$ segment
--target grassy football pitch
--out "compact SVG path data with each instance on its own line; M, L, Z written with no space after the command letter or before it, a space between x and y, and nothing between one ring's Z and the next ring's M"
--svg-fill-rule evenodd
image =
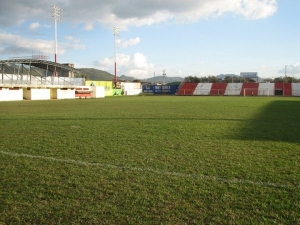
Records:
M254 97L199 97L169 96L137 96L133 97L109 97L102 99L0 102L0 224L300 224L300 98Z

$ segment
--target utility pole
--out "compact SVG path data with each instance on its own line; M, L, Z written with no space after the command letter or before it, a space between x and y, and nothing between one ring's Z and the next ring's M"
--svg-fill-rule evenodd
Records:
M285 66L285 76L283 80L283 95L284 97L285 85L285 80L287 76L286 74L287 66Z
M116 89L117 81L117 74L116 59L116 36L118 36L120 31L119 32L119 28L115 27L113 27L114 43L114 56L115 60L114 67L114 79L115 87Z
M3 83L4 78L4 74L5 68L3 67L3 63L2 65L2 85Z
M165 85L165 79L166 73L164 68L163 72L162 76L163 74L163 85Z
M285 66L285 79L287 76L287 66Z

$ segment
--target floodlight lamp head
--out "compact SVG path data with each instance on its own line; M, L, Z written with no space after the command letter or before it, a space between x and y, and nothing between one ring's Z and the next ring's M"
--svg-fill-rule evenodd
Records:
M53 17L52 15L52 17L56 20L61 20L61 9L60 8L56 6L52 6Z
M118 36L120 31L120 29L114 26L113 28L113 32L114 36Z

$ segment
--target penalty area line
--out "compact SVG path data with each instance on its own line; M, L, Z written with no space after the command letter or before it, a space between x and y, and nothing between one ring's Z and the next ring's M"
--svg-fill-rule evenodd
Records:
M88 166L100 167L114 169L123 170L127 170L143 172L147 172L157 174L164 176L172 176L186 178L191 178L203 180L207 180L214 181L222 183L252 185L256 186L269 187L285 189L300 189L300 185L296 186L279 184L275 183L246 180L233 178L232 179L210 176L194 174L190 174L177 172L164 171L147 168L134 167L124 166L120 166L108 164L96 163L82 161L69 159L63 159L52 157L34 155L19 153L0 151L1 154L13 157L21 157L33 159L40 159L45 160L65 163L72 164Z

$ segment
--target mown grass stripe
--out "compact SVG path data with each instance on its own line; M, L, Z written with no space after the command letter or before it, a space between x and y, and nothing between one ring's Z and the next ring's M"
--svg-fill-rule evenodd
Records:
M223 183L236 184L251 185L265 187L269 187L285 189L300 189L300 185L296 186L280 184L269 182L264 182L247 180L239 179L231 179L218 177L201 175L197 174L189 174L177 172L166 171L162 171L149 168L132 167L126 166L120 166L108 164L96 163L87 162L69 159L63 159L51 157L42 156L26 154L23 154L11 152L0 151L1 154L6 155L13 157L22 157L34 159L39 159L53 161L66 163L79 165L90 166L94 166L114 169L125 170L137 171L142 172L146 172L158 174L164 176L173 176L186 178L190 178L215 181Z

